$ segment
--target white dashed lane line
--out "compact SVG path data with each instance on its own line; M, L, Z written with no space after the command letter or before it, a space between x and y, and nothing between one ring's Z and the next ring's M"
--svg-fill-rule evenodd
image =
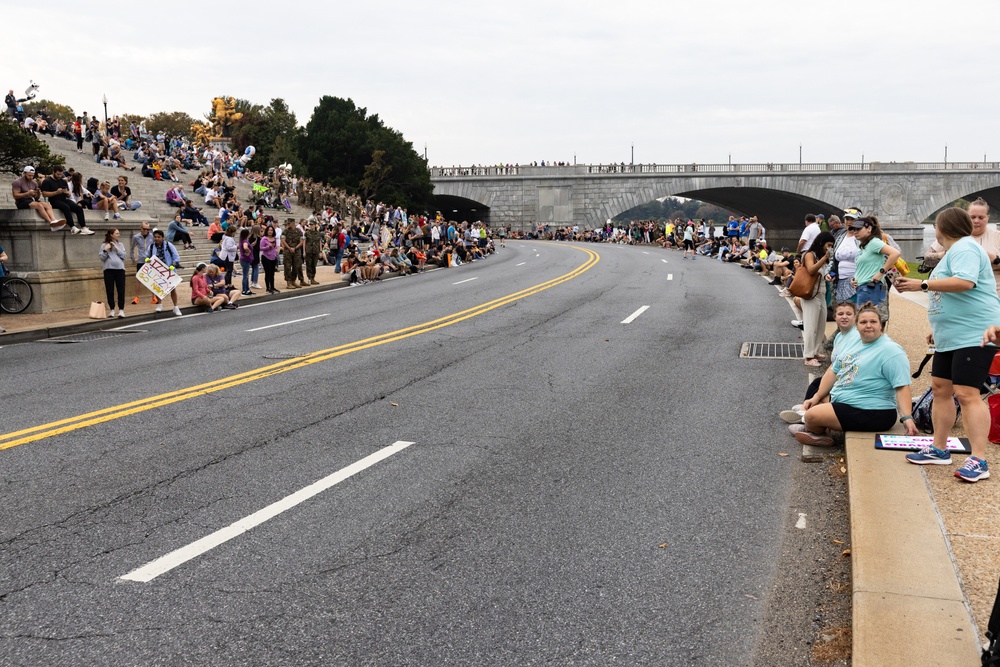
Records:
M647 310L651 307L648 305L644 305L620 323L623 324L629 324L634 321Z
M330 314L320 314L322 315L313 316L289 321L246 330L246 332L253 332L296 323L320 318L328 316Z
M472 278L471 278L454 283L451 284L456 285L457 285L469 282L478 279L478 277L474 277Z

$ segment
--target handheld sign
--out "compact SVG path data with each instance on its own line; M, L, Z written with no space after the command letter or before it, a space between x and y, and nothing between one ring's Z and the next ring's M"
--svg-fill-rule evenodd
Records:
M182 278L174 273L162 260L154 256L140 268L136 275L137 280L161 300L183 282Z

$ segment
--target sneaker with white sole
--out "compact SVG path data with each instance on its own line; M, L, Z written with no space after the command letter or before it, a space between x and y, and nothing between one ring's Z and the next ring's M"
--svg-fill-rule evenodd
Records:
M803 321L801 320L791 320L790 324L794 327L802 327L803 325Z
M74 227L71 228L71 233L75 235L76 234L80 234L80 228L74 226Z
M906 460L911 463L919 465L945 465L953 463L950 453L929 445L916 452L906 455Z
M158 304L157 305L154 312L161 312L163 309L162 302Z
M124 318L125 316L124 309L121 309L118 313L117 317L120 318Z
M108 214L106 211L104 218L105 221L108 221L110 218L109 212Z
M787 428L790 434L794 436L801 432L805 430L805 427L803 423L791 423Z
M182 312L178 306L175 306L172 311L175 316L181 316Z
M797 424L802 422L805 412L804 410L791 409L782 411L779 413L779 417L788 424Z
M80 229L79 233L82 235L93 235L95 232L87 227L84 227Z
M965 464L954 473L954 476L966 482L976 482L981 479L986 479L990 477L990 474L986 460L971 456L966 459Z
M795 438L799 443L820 447L830 447L835 444L833 438L825 435L821 435L813 433L804 429L803 430L795 434Z

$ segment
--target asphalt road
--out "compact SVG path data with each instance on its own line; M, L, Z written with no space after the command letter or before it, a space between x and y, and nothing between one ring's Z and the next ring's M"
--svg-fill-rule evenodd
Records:
M0 348L4 393L0 417L0 665L726 665L746 663L755 645L784 530L795 517L788 503L793 457L774 413L799 399L805 371L799 362L738 359L742 341L795 342L786 306L764 282L737 267L647 248L511 242L500 255L465 267L222 312L144 323L119 336L75 344L31 343ZM137 582L142 567L246 518L323 478L329 487L244 532L239 526L205 550L170 562L160 575ZM397 442L412 442L342 481L328 477Z

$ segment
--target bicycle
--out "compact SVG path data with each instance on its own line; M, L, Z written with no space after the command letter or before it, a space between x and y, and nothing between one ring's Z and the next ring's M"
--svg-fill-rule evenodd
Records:
M25 311L31 303L33 296L32 288L28 282L20 278L12 277L4 264L0 263L3 275L0 279L0 309L7 313L16 314Z

